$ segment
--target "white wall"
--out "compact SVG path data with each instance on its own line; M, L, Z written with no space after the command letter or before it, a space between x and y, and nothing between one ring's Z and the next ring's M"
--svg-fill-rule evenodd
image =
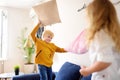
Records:
M48 26L45 28L51 29L55 34L55 38L54 36L53 42L57 45L61 47L65 47L69 45L71 41L73 41L75 37L79 34L81 30L87 26L87 23L85 9L80 12L77 12L78 9L82 7L84 3L85 3L89 4L87 3L91 0L57 0L58 8L60 16L62 22L48 27ZM8 28L9 26L8 33L9 33L8 40L9 41L8 48L9 48L8 50L7 59L4 63L4 72L9 72L13 71L13 66L16 64L20 64L21 66L21 71L23 71L23 55L17 47L18 42L17 40L20 35L21 29L26 26L30 28L29 29L28 33L32 30L33 24L33 23L30 17L29 16L29 10L16 8L4 8L8 10ZM89 62L88 54L78 55L70 53L64 54L62 54L56 53L54 57L53 71L58 71L64 62L68 61L79 65L87 65L91 64ZM119 14L120 14L119 5L116 6L117 12ZM120 20L120 17L119 18Z
M8 60L4 61L4 72L12 72L14 68L13 68L16 64L19 65L20 65L20 70L23 71L23 55L24 55L18 48L18 43L19 45L18 40L18 38L21 34L21 30L25 27L33 28L31 27L33 27L33 23L30 17L29 16L29 10L26 9L12 8L5 7L4 10L5 8L8 12L8 48L7 59ZM28 31L31 30L30 28Z

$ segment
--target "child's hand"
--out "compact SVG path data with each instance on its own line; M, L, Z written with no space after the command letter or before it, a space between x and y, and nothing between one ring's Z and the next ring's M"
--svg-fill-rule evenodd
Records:
M41 22L38 18L38 24L41 24Z
M41 25L43 28L44 25L40 20L39 18L38 21L38 25Z
M86 66L81 66L81 68L86 68Z
M81 75L86 76L90 75L90 73L87 67L85 66L81 66L81 67L80 71Z

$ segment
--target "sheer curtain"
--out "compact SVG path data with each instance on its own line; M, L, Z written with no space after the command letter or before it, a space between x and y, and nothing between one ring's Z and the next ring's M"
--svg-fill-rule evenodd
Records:
M8 41L7 43L8 39L8 33L7 20L7 11L5 10L0 9L0 73L3 73L4 71L4 60L5 60L7 56L5 55L7 55L8 47L7 48L8 44Z

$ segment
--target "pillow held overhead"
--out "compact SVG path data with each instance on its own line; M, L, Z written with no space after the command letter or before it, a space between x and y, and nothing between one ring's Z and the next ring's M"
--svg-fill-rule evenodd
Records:
M44 26L53 24L58 23L62 22L61 21L59 15L57 6L56 1L57 0L51 0L46 2L45 2L35 6L33 6L33 8L38 17Z

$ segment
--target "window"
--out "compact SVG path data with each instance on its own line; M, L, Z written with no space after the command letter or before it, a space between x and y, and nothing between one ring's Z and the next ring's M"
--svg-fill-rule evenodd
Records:
M8 41L7 37L8 39L8 33L7 28L8 30L7 25L7 11L5 10L0 9L0 59L6 59L6 55L8 50L8 44L7 39Z

